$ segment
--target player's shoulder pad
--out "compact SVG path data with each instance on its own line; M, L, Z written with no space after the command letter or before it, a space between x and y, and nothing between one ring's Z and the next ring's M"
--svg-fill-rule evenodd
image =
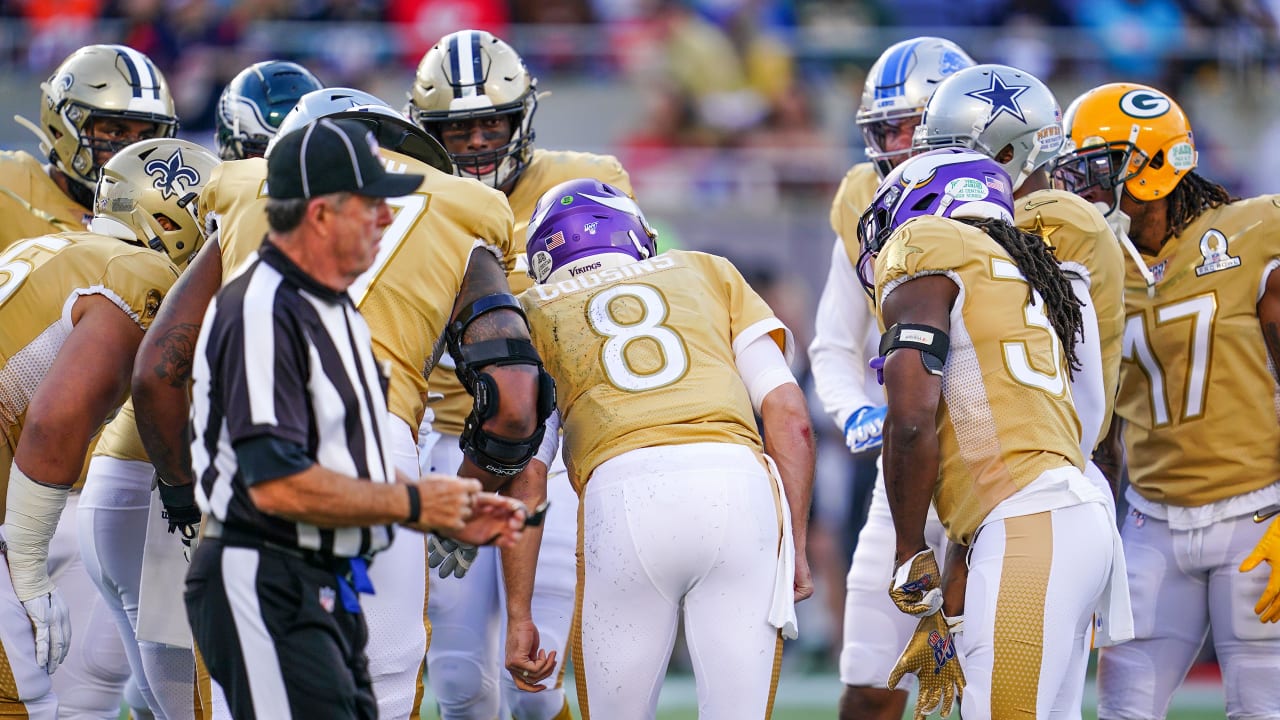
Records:
M987 237L982 231L954 220L932 216L921 216L907 221L895 231L877 257L876 262L876 275L878 284L884 284L898 278L915 276L922 273L950 271L960 267L972 253L974 244Z

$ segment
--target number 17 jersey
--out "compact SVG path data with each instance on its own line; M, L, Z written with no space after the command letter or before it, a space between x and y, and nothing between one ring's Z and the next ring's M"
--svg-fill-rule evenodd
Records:
M569 474L579 492L598 464L631 450L656 446L711 442L742 444L763 452L748 392L736 369L736 352L767 333L788 356L793 342L789 332L727 259L703 253L672 250L636 263L580 274L568 280L531 287L519 297L528 315L533 341L555 381L565 438L564 455Z

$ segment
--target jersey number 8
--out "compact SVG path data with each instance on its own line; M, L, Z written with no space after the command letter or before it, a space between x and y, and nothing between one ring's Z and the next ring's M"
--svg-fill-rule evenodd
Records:
M617 285L600 292L591 299L587 307L587 319L594 332L607 338L601 353L603 366L610 383L622 390L632 392L650 390L672 384L685 375L689 365L688 354L683 340L674 330L662 324L670 311L664 297L655 288L645 285ZM632 342L646 338L656 342L659 347L663 363L658 369L642 373L633 368L626 355L627 348ZM643 312L638 321L627 324L618 321L610 307L611 303L618 298L631 298L638 302Z

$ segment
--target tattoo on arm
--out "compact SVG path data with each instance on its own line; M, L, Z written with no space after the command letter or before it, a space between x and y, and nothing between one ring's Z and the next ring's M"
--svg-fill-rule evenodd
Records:
M196 342L200 329L200 324L184 323L171 328L162 335L158 342L161 352L160 362L155 365L153 369L157 377L166 380L171 387L186 387L191 377L193 360Z

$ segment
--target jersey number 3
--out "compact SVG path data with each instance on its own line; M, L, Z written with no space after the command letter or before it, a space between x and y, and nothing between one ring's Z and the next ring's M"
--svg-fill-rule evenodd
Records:
M607 338L601 353L604 370L611 384L623 390L632 392L650 390L672 384L685 375L689 366L688 354L682 339L673 329L662 324L667 317L669 309L664 297L655 288L644 285L616 285L597 294L589 301L586 314L592 330ZM655 370L637 371L627 359L626 350L631 343L643 339L650 339L658 345L663 363ZM610 308L611 303L618 298L630 298L639 303L643 314L636 322L624 324L616 318Z

